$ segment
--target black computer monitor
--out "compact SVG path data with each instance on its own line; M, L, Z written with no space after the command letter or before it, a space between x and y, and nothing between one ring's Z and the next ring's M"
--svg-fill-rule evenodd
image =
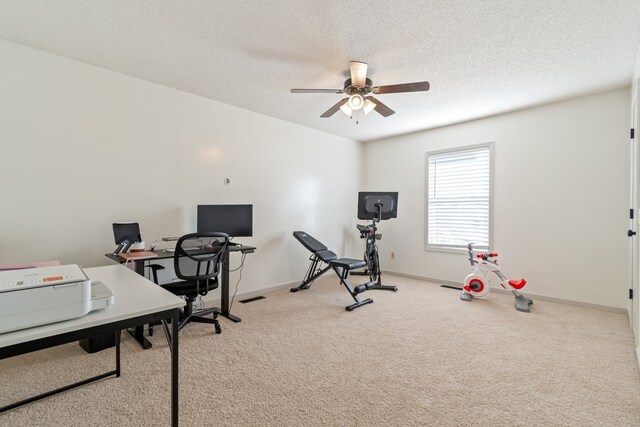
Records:
M247 204L243 205L197 205L197 232L223 232L227 234L231 237L248 237L252 236L252 221L253 205Z
M384 220L397 217L398 192L358 192L358 219L365 220Z
M116 245L137 243L142 241L140 231L139 224L136 222L130 222L126 223L113 223L113 230L115 243Z

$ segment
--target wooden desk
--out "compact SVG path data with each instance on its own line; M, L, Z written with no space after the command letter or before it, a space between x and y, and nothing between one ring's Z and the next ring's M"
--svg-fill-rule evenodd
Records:
M85 380L5 406L0 408L0 413L49 396L110 376L120 377L120 331L130 327L160 320L166 325L166 321L171 319L171 414L173 426L178 426L178 337L179 309L185 305L185 301L122 266L116 265L83 269L92 281L101 281L111 289L114 294L114 304L104 309L92 312L79 318L22 330L0 334L0 359L7 358L103 334L114 333L116 338L116 364L115 369Z
M256 247L234 244L229 244L223 255L223 268L220 276L221 298L221 315L235 322L240 322L241 318L235 316L230 313L230 298L229 275L230 253L237 252L244 254L255 252ZM131 260L134 266L134 270L141 276L145 276L145 263L163 259L169 259L174 258L175 252L167 250L155 250L157 257L140 260ZM137 326L134 332L130 332L132 335L140 344L144 349L151 348L152 344L143 335L143 326ZM104 255L120 264L125 262L120 256L109 253Z

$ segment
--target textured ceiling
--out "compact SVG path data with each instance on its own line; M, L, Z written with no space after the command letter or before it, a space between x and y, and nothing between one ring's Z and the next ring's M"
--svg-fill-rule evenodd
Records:
M379 1L330 1L316 0L250 1L146 1L50 0L46 1L0 0L0 37L12 41L327 132L362 141L431 128L526 107L629 85L640 41L640 1L634 0ZM369 75L375 86L424 80L431 82L430 92L379 95L379 99L397 112L387 119L375 113L360 119L359 125L340 112L325 120L318 116L344 96L333 94L290 94L290 88L342 88L351 59L369 63Z

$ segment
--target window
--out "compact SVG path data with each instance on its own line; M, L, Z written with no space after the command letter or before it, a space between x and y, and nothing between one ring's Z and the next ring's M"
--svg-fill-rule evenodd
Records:
M491 228L491 201L492 143L459 149L427 153L427 206L426 249L466 249L468 243L473 242L476 249L488 249L490 244Z

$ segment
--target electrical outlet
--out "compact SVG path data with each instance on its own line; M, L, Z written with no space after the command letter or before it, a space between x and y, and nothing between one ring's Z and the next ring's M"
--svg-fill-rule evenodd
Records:
M392 251L391 254L391 259L395 259L395 252Z

